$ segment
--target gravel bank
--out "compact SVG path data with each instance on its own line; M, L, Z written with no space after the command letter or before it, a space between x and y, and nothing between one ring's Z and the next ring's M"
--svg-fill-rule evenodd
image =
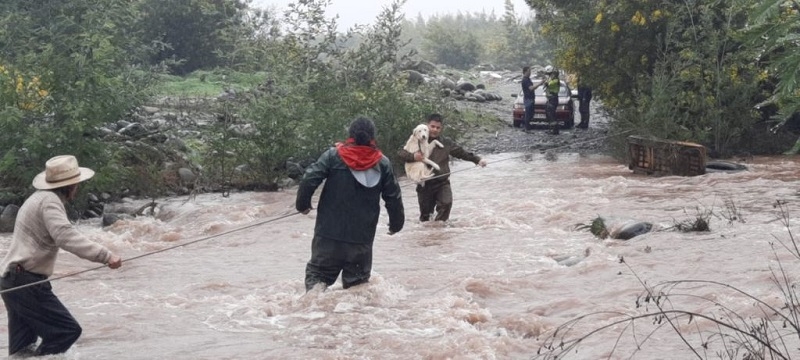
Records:
M608 154L609 150L606 141L610 134L608 130L608 120L604 118L594 102L592 104L590 125L588 129L562 129L559 135L550 135L544 127L536 129L527 133L518 128L514 128L512 124L512 111L515 98L510 95L519 92L520 84L513 82L505 82L492 85L488 90L499 93L503 96L502 100L483 103L461 101L458 106L462 109L470 109L480 115L497 119L497 126L491 127L485 127L465 135L465 145L479 154L515 152L539 152L552 151L561 153ZM576 123L581 121L576 111Z

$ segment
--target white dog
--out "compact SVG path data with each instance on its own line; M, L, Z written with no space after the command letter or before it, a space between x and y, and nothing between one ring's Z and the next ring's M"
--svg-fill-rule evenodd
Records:
M423 153L423 159L419 161L405 163L405 171L407 176L418 184L424 184L425 180L433 176L433 170L439 170L440 166L428 158L434 146L444 148L443 144L437 140L433 140L432 142L428 143L429 133L428 125L423 124L416 126L404 147L405 150L412 154L419 152Z

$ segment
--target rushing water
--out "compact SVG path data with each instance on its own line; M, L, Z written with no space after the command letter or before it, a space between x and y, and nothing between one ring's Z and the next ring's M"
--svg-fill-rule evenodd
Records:
M796 185L800 167L790 158L757 158L750 161L748 172L714 173L696 177L649 177L636 174L607 157L564 154L549 162L542 155L496 154L486 168L473 168L471 163L455 162L452 180L455 200L451 221L446 224L419 223L414 186L402 178L407 221L404 231L388 237L384 210L375 244L372 281L344 291L339 282L325 292L304 292L303 278L314 225L314 214L279 217L293 213L295 191L233 194L227 198L214 194L161 201L157 218L138 218L101 229L95 221L78 225L93 239L130 258L218 234L223 235L129 261L119 270L102 269L52 282L54 289L84 328L83 336L67 354L52 358L83 359L531 359L559 325L584 314L606 312L574 325L570 339L617 319L654 310L635 305L644 288L640 281L653 285L662 281L698 279L725 282L779 307L784 299L771 280L771 271L781 264L791 277L799 273L800 262L779 246L774 253L769 243L790 238L774 202L784 200L790 215L799 211ZM616 345L612 358L663 359L694 358L669 324L654 333L651 319L636 322L636 338L624 323L589 338L567 358L592 359L608 357ZM574 225L588 223L599 215L612 221L629 219L654 222L659 230L627 241L599 239ZM753 300L718 287L692 285L677 292L712 299L745 316L761 315ZM674 307L723 317L720 307L696 298L674 298ZM682 321L678 326L695 346L717 328L706 323ZM681 233L668 228L710 212L711 232ZM56 266L56 276L95 266L63 251ZM0 314L0 353L7 352L7 321L4 310ZM0 249L6 250L10 235L0 235ZM640 352L634 352L636 342L645 342Z

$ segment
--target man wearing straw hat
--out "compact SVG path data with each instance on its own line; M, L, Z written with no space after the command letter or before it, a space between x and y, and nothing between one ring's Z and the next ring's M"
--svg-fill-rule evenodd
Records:
M81 327L52 291L50 282L45 280L52 274L59 249L63 249L87 260L105 264L113 269L120 268L122 259L103 246L88 239L76 230L68 219L64 205L76 198L79 183L89 179L95 174L93 170L79 166L76 157L69 155L55 156L46 162L45 170L34 178L33 185L38 190L27 199L20 208L17 216L12 240L7 254L0 265L0 269L3 273L0 279L0 287L8 315L9 355L21 352L31 352L35 355L46 355L66 352L81 334ZM32 349L38 338L43 339L37 349ZM38 284L17 289L13 288L42 281Z

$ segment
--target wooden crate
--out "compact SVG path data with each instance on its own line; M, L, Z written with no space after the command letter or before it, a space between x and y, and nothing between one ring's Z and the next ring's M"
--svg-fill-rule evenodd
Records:
M674 141L636 136L628 136L628 143L629 168L637 173L658 176L672 175L683 176L693 176L705 174L706 158L706 150L704 146L695 143Z

